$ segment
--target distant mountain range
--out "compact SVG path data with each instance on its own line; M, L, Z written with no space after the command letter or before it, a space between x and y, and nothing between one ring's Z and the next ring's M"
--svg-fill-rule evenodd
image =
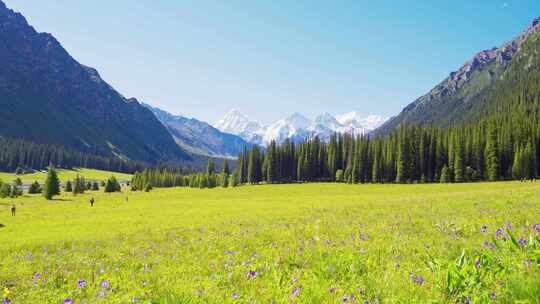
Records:
M178 146L167 130L155 117L152 112L145 108L134 98L129 99L124 97L102 79L95 69L82 65L73 58L69 54L51 34L37 32L30 26L22 15L9 9L0 0L0 136L47 144L59 145L90 154L145 161L151 163L167 161L190 161L190 156Z
M269 124L263 124L249 118L243 114L236 110L231 110L221 119L214 126L223 132L234 134L239 136L247 142L264 146L273 141L280 143L287 139L298 141L317 136L326 141L334 133L352 133L360 135L367 133L375 129L385 122L385 118L377 115L362 116L355 112L346 113L342 115L333 116L327 113L322 114L311 120L298 113L294 113L288 117Z
M143 105L151 110L154 114L162 123L166 127L180 147L189 152L198 155L222 158L227 158L236 157L243 148L250 145L240 137L232 134L224 133L213 127L209 124L199 120L178 115L174 115L158 108L143 103Z
M390 119L374 133L379 134L386 134L405 124L428 124L443 127L451 126L463 122L474 121L491 113L496 110L494 103L503 94L511 94L507 92L497 92L504 88L515 91L509 99L522 91L527 82L526 78L538 77L532 74L536 73L535 67L540 49L538 43L540 28L540 18L536 18L525 31L520 34L514 39L497 48L481 51L468 61L457 71L452 73L433 89L410 104L398 115ZM519 70L510 67L520 65Z

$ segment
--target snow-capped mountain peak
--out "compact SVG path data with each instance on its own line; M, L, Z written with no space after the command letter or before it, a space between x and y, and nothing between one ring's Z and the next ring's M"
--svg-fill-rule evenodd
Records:
M372 115L364 117L356 112L351 112L340 115L334 116L328 113L324 113L311 120L299 113L294 113L286 118L267 125L263 125L256 121L252 121L246 116L235 110L231 110L219 121L215 125L216 128L224 132L231 133L239 136L251 143L262 145L266 145L273 141L280 143L287 139L297 141L317 136L324 140L328 140L333 133L351 133L358 135L366 133L373 130L384 122L386 119L377 115Z
M260 129L261 129L261 125L256 121L249 120L249 118L240 112L234 109L232 109L220 120L213 126L224 132L235 134L239 135L246 132L251 133L255 132Z

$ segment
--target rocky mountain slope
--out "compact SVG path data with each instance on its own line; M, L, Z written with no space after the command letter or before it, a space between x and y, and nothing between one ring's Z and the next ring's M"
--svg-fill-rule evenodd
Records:
M482 51L477 54L457 71L452 73L438 85L429 92L404 108L402 112L389 120L375 132L379 134L385 134L404 124L431 124L437 126L448 126L468 120L475 116L473 109L478 107L479 103L493 86L502 79L507 69L528 39L540 31L540 17L532 21L528 28L514 39L497 48ZM535 54L527 54L528 57Z
M182 148L191 153L198 155L224 158L237 157L241 150L250 145L238 136L232 134L224 133L213 127L207 123L196 119L172 114L146 104L142 104L146 107L151 110L154 114L170 132L176 141Z
M73 58L51 34L37 32L22 15L9 9L0 0L0 136L22 139L39 143L56 144L88 153L152 162L189 159L188 155L175 142L173 138L149 110L145 108L135 99L127 99L104 81L95 69L82 65Z

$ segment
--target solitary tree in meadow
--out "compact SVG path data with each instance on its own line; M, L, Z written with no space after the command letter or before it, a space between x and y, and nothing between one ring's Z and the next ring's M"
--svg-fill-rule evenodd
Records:
M43 195L47 200L51 200L55 195L59 195L60 193L60 182L56 171L54 167L55 166L49 166L49 167L46 180L43 189Z

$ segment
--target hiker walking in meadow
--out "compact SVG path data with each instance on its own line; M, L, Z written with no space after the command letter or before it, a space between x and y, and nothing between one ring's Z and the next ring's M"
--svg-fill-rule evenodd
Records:
M93 196L92 198L91 196L90 203L91 207L93 207L95 201Z
M16 214L16 206L14 203L11 208L11 212L12 216L15 216Z

